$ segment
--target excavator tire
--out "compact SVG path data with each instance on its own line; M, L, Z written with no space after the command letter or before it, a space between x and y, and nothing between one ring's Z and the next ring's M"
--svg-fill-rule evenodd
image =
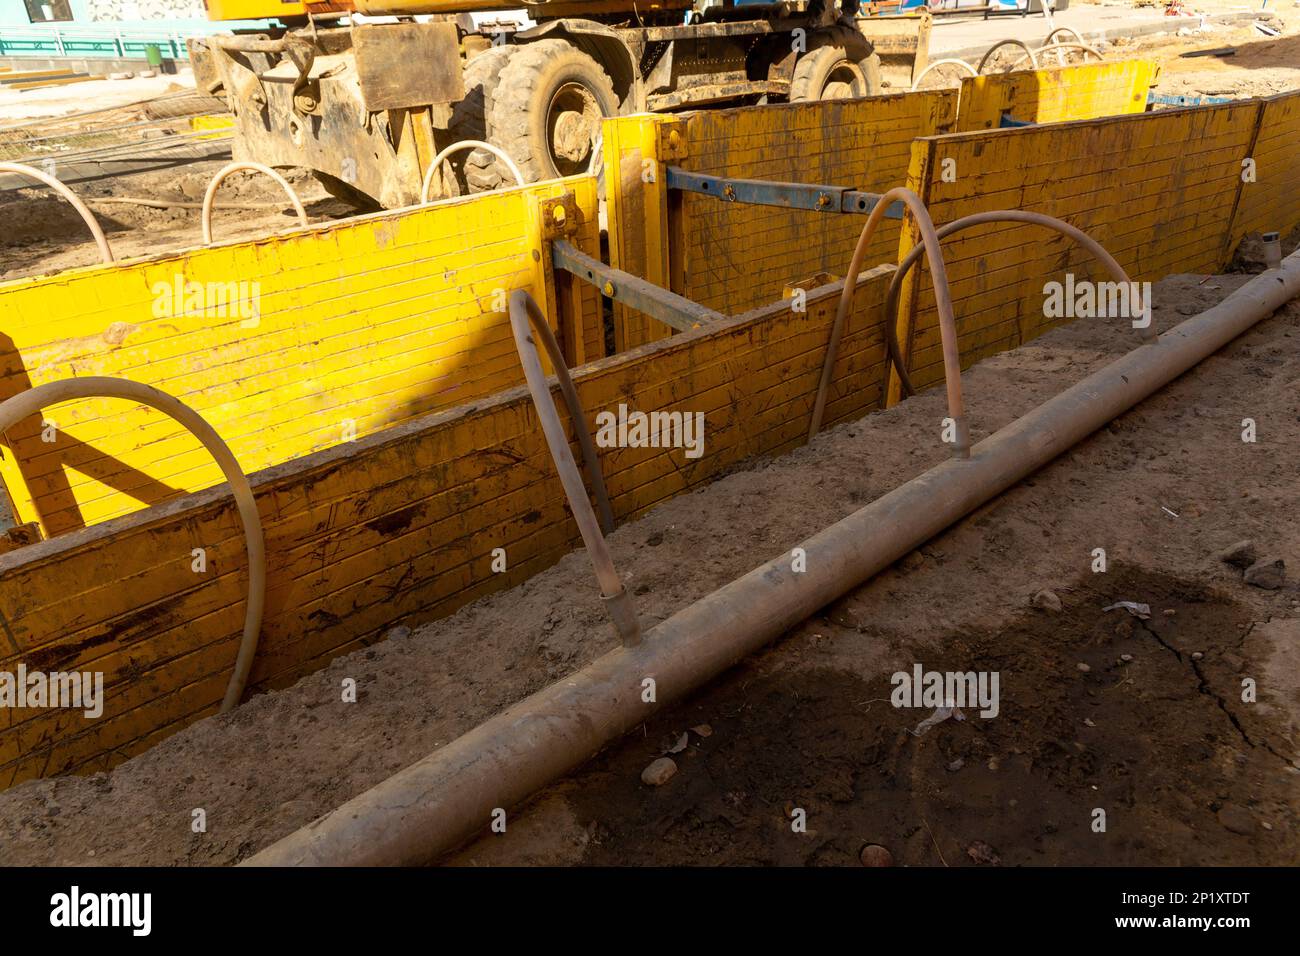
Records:
M618 115L620 104L609 75L594 59L562 39L544 39L517 47L502 65L495 89L487 104L487 127L493 143L507 150L528 182L600 171L600 131L602 118Z
M454 105L449 126L453 142L472 140L493 142L487 124L487 117L503 66L509 57L521 48L502 44L491 47L469 60L464 72L465 98ZM496 156L486 150L479 149L450 157L451 167L456 169L462 194L492 191L506 184L513 184L513 178L508 169L502 168Z
M812 47L797 60L789 91L789 102L802 102L861 97L879 94L882 90L879 57L865 38L846 28L814 37Z

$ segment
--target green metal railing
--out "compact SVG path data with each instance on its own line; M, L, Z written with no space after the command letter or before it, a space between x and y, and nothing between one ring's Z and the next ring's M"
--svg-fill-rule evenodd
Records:
M189 58L184 35L178 31L107 27L99 28L50 26L38 28L22 27L0 27L0 56L29 57L95 57L137 59L147 59L147 47L156 46L164 59L180 60Z

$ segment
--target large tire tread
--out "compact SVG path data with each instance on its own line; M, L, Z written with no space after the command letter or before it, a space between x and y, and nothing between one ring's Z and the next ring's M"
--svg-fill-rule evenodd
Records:
M510 56L517 51L517 47L504 45L491 47L469 60L464 71L465 97L453 106L449 127L453 142L476 140L491 142L487 120L502 68ZM470 193L492 191L514 181L508 170L500 168L498 158L486 150L478 149L470 152L453 155L450 159L452 167L459 170L462 189Z
M515 161L527 181L532 182L560 176L551 159L549 145L545 140L545 100L537 91L556 86L559 79L580 80L596 98L605 116L616 115L620 106L610 77L596 61L565 40L547 39L526 44L518 48L501 69L496 91L489 105L487 124L495 139L491 141L505 149Z
M819 101L827 77L838 62L846 58L857 65L862 72L866 87L865 95L876 95L882 92L879 55L874 52L870 42L857 31L842 27L838 27L813 36L811 48L801 56L796 63L788 96L790 102Z

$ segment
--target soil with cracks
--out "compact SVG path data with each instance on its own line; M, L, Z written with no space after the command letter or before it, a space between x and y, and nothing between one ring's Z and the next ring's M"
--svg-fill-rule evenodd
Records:
M855 863L862 843L879 843L905 864L1282 863L1296 858L1297 732L1300 722L1300 543L1293 512L1300 485L1300 305L1292 304L1153 397L679 706L655 719L511 816L507 833L466 847L460 863ZM341 659L290 687L193 725L109 773L27 782L0 795L0 863L229 864L245 858L615 646L585 554L579 551L522 585ZM947 457L938 437L945 411L942 390L831 430L790 455L759 461L618 529L609 544L648 627ZM1133 346L1132 331L1079 321L979 364L964 377L973 437L985 437ZM999 717L943 721L918 738L910 734L931 712L890 706L890 676L920 661L927 669L996 670L1004 676ZM1175 276L1156 285L1156 322L1162 329L1213 304L1247 278ZM1244 537L1287 562L1293 580L1274 592L1253 588L1215 554ZM685 733L676 776L658 790L641 784L640 771ZM1150 603L1149 621L1101 608L1120 600ZM1040 589L1054 589L1063 605L1056 615L1031 604ZM343 679L358 681L358 703L342 702ZM1246 416L1258 423L1255 444L1240 439ZM1242 701L1242 679L1257 683L1257 702ZM1107 572L1090 571L1098 547L1108 554ZM190 829L195 808L206 811L207 832ZM794 809L806 811L806 833L791 830ZM1106 811L1105 833L1092 829L1096 809Z

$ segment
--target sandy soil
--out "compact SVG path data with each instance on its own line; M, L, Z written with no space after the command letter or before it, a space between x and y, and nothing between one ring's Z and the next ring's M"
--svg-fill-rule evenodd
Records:
M90 108L120 107L183 89L194 89L193 74L187 66L172 74L159 74L152 77L134 76L122 79L98 78L77 83L22 91L0 88L0 116L4 119L2 125L25 119L63 116Z
M226 158L189 162L181 169L114 177L72 186L94 213L118 261L201 246L200 204L211 177L230 160ZM55 272L100 262L97 249L80 217L68 204L42 187L0 193L0 214L6 226L0 241L0 281ZM298 221L279 186L264 176L240 171L227 178L220 189L213 218L213 233L218 241L259 236L298 228ZM297 171L286 176L303 203L312 223L352 214L346 205L329 197L309 173ZM103 197L130 197L187 203L191 206L160 209L142 205L96 202Z
M1125 42L1114 42L1106 52L1108 58L1154 58L1162 64L1157 91L1174 95L1220 96L1234 98L1272 95L1300 87L1300 12L1294 8L1279 7L1275 14L1284 35L1267 39L1251 26L1209 25L1186 36L1147 37ZM1185 57L1185 53L1230 48L1233 52L1212 56Z
M99 81L24 93L0 93L0 152L6 160L55 164L53 171L92 209L118 261L201 245L200 205L210 179L230 158L229 143L196 139L176 149L169 135L190 133L190 116L224 111L223 101L195 93L189 72L178 76ZM0 239L0 281L98 263L100 257L84 223L69 205L42 186L0 191L0 212L6 227ZM218 240L252 237L297 227L297 220L282 190L266 177L240 171L225 180L218 197L213 230ZM287 174L313 222L352 215L353 209L331 198L306 171ZM105 150L131 148L158 138L158 149L132 154L133 169ZM164 208L124 200L176 203ZM100 154L98 162L84 158L90 150ZM85 115L68 115L87 108L101 111Z
M1300 485L1294 450L1300 435L1300 305L1294 304L1152 399L676 709L659 717L515 817L507 833L465 850L461 863L854 863L863 843L882 843L902 863L1284 863L1297 859L1300 589L1259 590L1215 554L1243 537L1300 568L1293 504ZM223 864L242 859L598 655L613 644L584 553L577 552L520 587L341 659L289 689L255 698L232 715L202 721L106 774L29 782L0 795L0 863ZM934 391L829 433L788 457L761 461L617 531L611 548L648 624L665 617L944 458L935 437L944 397ZM985 436L1132 345L1131 337L1098 324L1078 323L978 365L966 378L973 433ZM994 720L946 721L920 738L906 732L927 714L886 704L889 675L915 662L934 669L999 670L1003 712ZM1157 323L1165 327L1214 303L1244 279L1179 276L1157 286ZM675 778L658 790L640 784L640 770L689 728L705 723L712 735L690 734ZM1117 599L1150 603L1151 620L1100 610ZM1031 607L1031 595L1053 588L1064 605L1058 614ZM341 703L340 682L351 676L361 688L359 703ZM1240 702L1241 676L1258 681L1259 704ZM1242 417L1258 421L1259 443L1240 441ZM1108 573L1088 570L1096 546L1108 550ZM788 813L807 810L808 833L792 834ZM1108 811L1105 835L1089 828L1096 807ZM207 833L191 833L191 813L206 810Z
M1300 706L1300 589L1256 590L1213 555L1243 537L1300 569L1300 537L1290 516L1300 483L1294 449L1300 436L1300 306L1292 305L1173 386L688 701L660 717L513 816L508 833L467 848L455 862L855 864L863 843L883 843L901 864L1280 863L1296 860ZM191 727L108 774L31 782L0 795L0 863L227 864L248 856L613 646L585 555L579 552L518 588L347 657L292 687ZM937 462L938 392L821 436L812 446L779 460L760 462L617 531L611 546L647 623L656 622ZM1110 56L1156 55L1164 62L1160 92L1260 96L1300 86L1300 40L1226 29L1115 45ZM966 380L975 437L989 433L1109 360L1130 341L1112 330L1079 323L979 365ZM121 258L199 244L198 211L93 203L103 195L198 200L220 160L80 186ZM41 190L1 194L0 280L95 262L82 222ZM929 669L998 670L1004 678L1000 718L945 722L919 738L908 733L924 715L889 707L889 675L919 660ZM1157 286L1158 320L1166 326L1215 302L1243 279L1174 277ZM282 211L255 208L218 215L220 238L247 237L294 225ZM228 181L222 200L253 206L280 201L274 184L241 174ZM677 777L657 790L640 783L640 771L686 734ZM314 221L348 214L304 175L292 177ZM1150 603L1150 621L1100 609L1118 599ZM1029 598L1045 587L1061 596L1061 613L1033 608ZM1177 53L1231 44L1234 57L1181 59ZM1089 571L1092 548L1106 547L1112 566L1104 576ZM1241 677L1259 681L1260 703L1240 702ZM1241 418L1259 422L1259 444L1240 442ZM343 678L358 680L361 701L341 703ZM1091 832L1091 812L1107 809L1108 833ZM807 811L808 833L791 832L793 809ZM191 832L192 810L206 810L208 832Z
M1141 58L1157 60L1162 68L1156 91L1173 95L1220 96L1234 98L1271 95L1300 87L1300 11L1291 5L1269 10L1272 25L1283 35L1269 39L1249 24L1207 22L1203 27L1199 17L1167 18L1179 32L1104 40L1084 29L1084 41L1096 46L1108 60ZM1051 29L1040 17L1007 19L995 36L1018 38L1038 48ZM1008 69L1024 54L1020 48L1008 46L993 55L985 73ZM1205 13L1222 13L1246 10L1243 5L1216 1L1196 4L1194 10ZM951 68L942 68L943 79L926 81L927 87L955 84L961 73ZM1067 63L1093 62L1090 56L1080 51L1066 53ZM1233 52L1210 56L1183 56L1189 53L1230 48ZM1058 56L1049 53L1042 58L1045 69L1059 65ZM1129 5L1107 3L1105 7L1123 7ZM945 55L932 51L932 58Z

